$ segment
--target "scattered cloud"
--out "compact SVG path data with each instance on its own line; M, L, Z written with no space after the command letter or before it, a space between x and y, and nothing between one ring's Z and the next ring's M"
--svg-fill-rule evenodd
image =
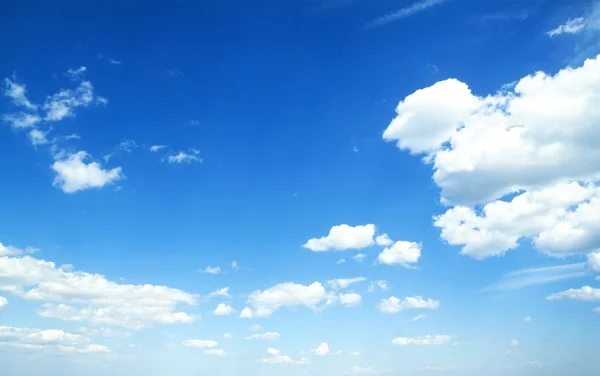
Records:
M130 333L103 327L97 328L91 328L82 327L77 329L77 333L90 337L118 338L122 339L129 338L133 335Z
M367 291L370 292L374 292L377 286L378 287L383 291L387 290L388 286L387 285L387 281L383 280L380 280L376 281L372 281L369 286Z
M203 354L218 356L224 356L231 355L222 349L207 349L203 351L205 353Z
M560 25L554 29L547 32L548 37L552 37L563 34L575 34L581 32L586 26L586 20L582 17L570 19L564 24Z
M224 287L226 288L222 288L210 293L208 296L208 298L220 297L223 298L231 298L231 296L229 293L229 287Z
M266 352L271 356L264 358L257 358L257 362L261 363L270 364L310 364L310 358L302 358L298 360L293 360L290 356L286 355L281 355L280 350L269 347Z
M244 339L249 340L265 340L272 341L277 340L280 338L280 334L276 332L265 332L267 333L259 334L253 334L249 336L244 337Z
M132 140L124 140L120 142L119 147L122 151L123 150L128 153L131 153L133 149L137 147L138 146L136 142Z
M449 343L454 337L447 335L425 335L427 336L415 337L401 337L397 338L392 341L393 344L399 346L422 345L441 345Z
M390 247L383 250L378 256L378 262L382 264L391 265L401 265L409 268L413 267L412 264L417 263L421 254L421 244L407 241L397 241Z
M315 282L310 285L306 286L299 284L288 282L278 284L266 290L257 290L250 294L248 301L254 308L254 315L257 317L268 317L275 311L284 307L291 307L303 306L315 309L316 305L325 299L327 295L325 289L319 282Z
M254 313L252 311L249 307L245 307L241 312L239 318L247 318L249 319L254 317Z
M356 262L361 263L363 262L366 256L365 254L361 253L358 254L352 257Z
M68 69L66 73L65 74L70 78L73 80L80 80L83 76L87 69L85 66L81 66L81 67L74 69Z
M8 304L8 300L4 297L0 296L0 309L2 309L4 307Z
M330 287L335 290L337 290L344 289L348 287L352 284L362 282L367 280L366 278L362 277L358 277L354 278L340 279L330 280L327 282Z
M99 54L98 57L99 59L107 61L109 64L114 65L123 65L122 61L117 60L105 55L101 54Z
M12 102L17 106L33 111L37 110L37 105L33 104L26 96L26 85L17 83L14 76L13 79L5 78L5 89L3 93L5 96L11 98Z
M213 312L213 314L222 316L225 315L229 315L235 312L235 309L231 306L227 304L221 303L220 303Z
M167 147L167 145L153 145L148 149L152 152L157 152Z
M420 314L421 315L417 315L412 318L412 321L417 321L422 320L426 318L426 315Z
M224 338L227 339L232 339L233 337L234 336L230 333L224 333Z
M562 265L546 267L541 267L522 269L505 274L500 281L493 285L486 288L488 290L506 291L520 289L526 287L550 283L563 280L580 277L587 275L586 263L574 263Z
M342 258L343 259L338 260L336 263L337 265L342 264L346 262L346 260Z
M88 107L94 100L94 95L92 83L88 81L82 81L77 88L73 90L69 89L62 89L57 93L47 98L42 108L47 112L43 120L50 121L59 121L69 117L74 117L75 113L74 110L79 107Z
M220 267L218 266L211 267L213 266L207 266L202 272L210 274L220 274L222 271Z
M236 261L232 261L231 263L231 267L234 271L238 271L239 270L239 266L237 262Z
M523 321L526 322L531 322L533 321L531 317L530 316L526 316Z
M334 226L330 229L328 236L317 238L313 238L307 241L303 246L303 247L316 252L330 251L334 250L338 251L352 249L360 249L365 248L374 244L373 238L376 229L374 224L368 224L363 226L359 225L353 227L346 224Z
M409 309L438 309L440 305L439 301L431 299L424 300L421 296L411 297L407 297L402 301L392 295L389 299L381 299L379 304L377 306L378 310L384 313L393 314L398 313L401 311Z
M262 330L262 326L258 324L255 324L250 327L251 332L252 331L257 331Z
M347 307L355 307L359 305L360 305L362 299L360 295L356 293L349 293L347 294L339 294L340 303L344 306Z
M8 124L14 129L20 129L31 128L33 127L42 120L40 116L34 114L30 114L22 112L18 112L20 113L6 114L1 117L3 121Z
M519 345L519 341L515 339L512 339L509 344L510 347L518 347Z
M187 340L182 343L183 347L204 349L213 348L219 345L216 341L212 340L190 339L192 340Z
M558 293L552 294L546 298L549 300L563 300L563 299L584 301L588 302L595 301L600 301L600 289L588 286L584 286L579 289L571 289Z
M386 369L380 370L373 367L369 367L355 366L357 365L350 367L349 373L353 374L372 375L377 375L390 373L391 371L390 369Z
M67 155L60 159L55 161L51 167L56 175L54 179L53 185L59 188L66 193L71 193L92 188L100 188L108 184L124 179L121 167L117 167L109 170L105 169L97 162L85 162L91 158L85 151L80 151L73 154Z
M417 13L424 11L434 6L442 3L447 0L422 0L414 3L408 6L395 11L377 19L365 25L364 29L371 29L389 24L400 20L410 16Z
M600 307L597 307L592 310L594 313L599 313L600 315Z
M188 152L180 151L178 153L167 156L166 161L171 164L176 164L191 163L195 162L199 163L203 163L203 159L199 157L199 151L195 149L189 149Z
M318 347L309 351L317 356L321 356L335 355L339 355L339 353L335 354L331 352L327 343L326 342L322 342L317 346Z

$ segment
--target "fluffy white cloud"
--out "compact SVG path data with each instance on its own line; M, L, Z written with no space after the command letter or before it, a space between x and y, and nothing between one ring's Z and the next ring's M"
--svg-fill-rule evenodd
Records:
M213 348L219 345L216 341L212 340L190 339L192 340L187 340L182 343L183 347L198 348L202 349Z
M330 354L330 350L328 344L324 342L323 342L319 344L316 349L309 350L312 352L310 353L313 353L317 356L325 356L329 354Z
M177 289L170 288L165 286L121 284L108 280L103 275L80 272L68 272L59 268L53 263L28 256L20 257L12 257L2 256L0 260L0 279L3 283L1 290L28 300L48 302L39 308L38 314L42 316L77 322L85 321L98 325L120 326L135 329L159 324L190 323L196 319L193 315L176 311L177 304L195 305L197 300L196 296Z
M387 290L387 281L383 280L377 280L379 281L375 281L371 282L369 286L367 291L370 292L374 292L377 286L378 287L383 291Z
M199 157L199 151L195 149L189 149L188 152L180 151L176 154L170 155L165 159L169 163L174 164L193 163L191 162L203 163L203 159Z
M412 267L412 264L417 263L421 254L421 246L419 243L404 241L397 241L390 247L383 250L378 256L378 262L382 264L391 265L401 265L405 267Z
M485 98L473 95L467 85L456 80L446 80L410 95L397 106L398 116L384 132L384 140L397 142L398 146L413 153L426 154L425 160L433 165L433 180L440 187L444 203L469 205L498 199L510 193L539 188L558 182L591 179L600 175L600 150L596 147L599 136L600 113L596 110L600 97L600 55L594 59L589 59L580 67L563 69L553 76L540 72L524 77L515 84Z
M227 304L221 303L220 303L213 312L213 314L218 315L229 315L234 312L235 312L235 309L231 306Z
M119 148L128 153L131 153L133 150L134 149L138 147L137 143L133 140L125 139L127 140L122 140L119 145Z
M8 304L8 300L4 297L0 296L0 309L2 309L4 307Z
M588 254L587 259L588 257L588 261L587 263L589 268L596 273L600 274L600 250L595 252Z
M352 257L354 260L360 263L363 262L366 256L365 254L361 253L358 254Z
M397 338L392 341L393 344L398 346L421 345L440 345L449 343L454 337L447 335L425 335L427 336L415 337L401 337Z
M354 307L360 305L362 299L360 295L356 293L350 293L346 294L339 294L340 303L344 306L349 307Z
M71 117L75 116L74 111L77 107L88 107L94 100L94 95L92 83L88 81L82 81L76 89L63 89L57 93L47 98L42 108L46 111L45 121L59 121L67 117Z
M31 128L33 127L42 120L38 115L19 112L20 113L6 114L2 116L3 121L9 124L12 128L16 129L20 129Z
M375 238L375 242L377 245L386 247L392 244L393 244L393 242L385 232L384 234L380 235Z
M226 288L222 288L210 293L208 296L208 298L218 297L227 298L231 298L231 296L229 293L229 287L224 287Z
M219 266L211 267L212 266L207 266L203 271L204 273L213 274L220 274L222 270L221 269Z
M49 142L46 136L50 132L48 131L43 131L39 129L32 129L28 134L28 136L31 142L34 146L43 145L49 143Z
M375 235L375 225L369 224L363 226L359 225L353 227L346 224L334 226L330 229L328 236L317 238L313 238L307 241L302 247L318 252L336 250L361 249L370 246L374 244L373 236Z
M85 163L90 156L84 151L80 151L66 156L54 162L51 168L56 174L53 185L60 188L64 193L72 193L91 188L99 188L125 178L122 172L121 166L109 170L105 169L97 162L93 162Z
M265 332L267 333L259 334L253 334L244 338L247 340L277 340L280 338L280 334L276 332Z
M231 354L227 353L224 349L207 349L203 351L205 352L204 353L208 355L221 356L226 356Z
M379 304L377 306L378 310L384 313L394 314L407 309L438 309L440 305L439 301L431 299L424 300L421 296L411 297L407 297L402 301L392 295L389 299L381 299Z
M281 355L280 350L269 347L266 352L271 356L264 358L260 358L256 361L260 363L271 364L310 364L310 358L302 358L298 360L293 360L290 356L286 355Z
M575 34L580 32L586 27L586 21L584 17L579 17L574 19L570 19L564 24L560 25L554 29L547 32L548 36L552 37L563 34Z
M344 289L355 283L366 281L366 278L362 277L358 277L354 278L329 280L328 285L333 289L337 290L342 289Z
M249 307L245 307L241 312L239 317L242 318L252 318L254 317L254 313L252 311Z
M319 282L315 282L308 286L288 282L278 284L264 291L258 290L250 294L248 301L254 308L254 315L257 317L268 317L275 311L284 307L288 307L305 306L314 309L317 304L325 299L327 295L325 289Z
M600 301L600 289L588 286L584 286L579 289L571 289L558 293L552 294L546 298L549 300L560 300L564 299L584 301Z
M30 102L26 95L26 85L15 82L14 77L12 81L8 78L5 78L5 86L4 95L12 99L12 102L16 105L34 111L37 109L37 106Z
M412 318L412 321L418 321L426 318L426 315L420 314L421 315L417 315Z
M35 253L38 249L30 247L29 247L25 249L21 249L14 246L6 246L0 242L0 256L15 256L22 255L28 253Z

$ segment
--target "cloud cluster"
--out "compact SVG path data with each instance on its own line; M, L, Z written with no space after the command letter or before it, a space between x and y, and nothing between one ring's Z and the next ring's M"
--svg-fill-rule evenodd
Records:
M269 357L261 358L257 358L257 362L261 363L270 364L310 364L310 359L305 357L301 358L297 360L292 359L289 355L281 355L280 351L277 349L269 347L267 350Z
M406 297L403 301L393 296L389 298L385 299L381 299L379 304L377 306L378 310L384 313L393 314L399 313L401 311L409 309L438 309L440 305L439 301L431 299L424 300L421 296L410 297Z
M288 282L278 284L265 290L256 290L249 295L248 302L254 307L253 311L245 308L242 312L243 317L268 317L275 311L284 307L290 307L303 306L314 309L318 303L326 299L327 293L321 283L315 282L307 286L294 283Z
M112 169L104 169L98 162L90 161L91 156L84 151L80 151L73 154L67 155L62 158L56 160L51 167L56 174L53 185L59 188L66 193L72 193L91 188L99 188L116 182L124 178L121 167L117 167Z
M454 337L447 335L425 335L427 336L415 337L399 337L393 340L392 343L397 346L405 346L418 345L422 346L429 345L441 345L449 343Z

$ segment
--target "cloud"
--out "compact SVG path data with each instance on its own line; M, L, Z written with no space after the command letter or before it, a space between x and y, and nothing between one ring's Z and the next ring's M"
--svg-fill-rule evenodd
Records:
M167 145L153 145L148 149L152 152L157 152L167 147Z
M220 274L221 272L221 268L218 266L213 267L211 266L207 266L203 271L204 273L213 274Z
M34 146L43 145L49 143L48 139L46 137L49 132L50 131L42 131L38 129L34 129L30 131L28 135L31 142Z
M46 302L37 311L40 316L75 322L88 322L95 325L104 325L125 327L135 329L161 324L188 323L195 321L195 316L176 310L178 304L195 305L197 300L196 296L177 289L147 284L141 285L121 284L108 280L102 275L77 271L67 272L59 268L53 263L28 256L18 257L1 256L0 261L0 279L4 284L0 286L0 290L27 300Z
M376 375L389 373L392 371L388 369L380 370L379 370L373 367L368 367L356 366L356 365L351 367L349 373L356 374L372 375Z
M371 282L369 286L367 291L370 292L374 292L376 288L377 287L378 287L383 291L387 290L387 281L383 280L379 280L377 281Z
M221 303L220 303L213 312L213 314L218 315L229 315L234 312L235 312L235 309L231 306L227 304Z
M330 287L335 290L337 290L344 289L348 287L352 284L362 282L367 280L366 278L362 277L358 277L354 278L340 279L330 280L327 282Z
M560 25L554 29L547 32L547 36L552 37L563 34L575 34L581 32L586 26L586 20L582 17L573 19L569 19L565 24Z
M399 313L401 311L408 309L438 309L440 305L439 301L431 299L424 300L421 296L411 297L407 297L402 301L392 295L389 299L381 299L377 307L380 312L391 314Z
M329 354L330 354L330 350L328 344L324 342L323 342L319 344L316 349L309 350L312 352L310 353L313 353L317 356L325 356Z
M94 98L93 85L88 81L82 81L76 89L63 89L57 93L47 98L42 108L47 112L43 120L50 121L59 121L65 118L75 116L74 110L79 107L87 107L93 102Z
M568 279L584 276L588 274L585 263L574 263L562 265L546 267L541 267L522 269L505 274L499 282L486 288L486 290L491 290L506 291L519 289L531 286L545 284Z
M365 25L364 29L370 29L386 25L390 23L395 22L415 14L423 11L434 6L442 3L447 0L422 0L414 3L409 6L403 8L386 15L375 20Z
M13 80L8 79L10 78L5 78L5 89L3 93L5 96L11 98L12 102L17 106L25 108L28 110L34 111L37 110L37 105L33 104L26 96L26 85L17 83L13 76Z
M447 335L427 335L425 336L408 338L410 337L401 337L397 338L392 341L393 344L398 346L421 345L441 345L449 343L454 337Z
M509 344L509 346L514 347L518 347L519 345L519 341L515 339L512 339Z
M315 282L307 286L290 282L285 283L281 283L263 291L257 290L250 294L248 301L255 309L254 313L256 317L268 317L275 311L281 308L303 306L314 309L317 304L324 300L327 296L325 289L319 282Z
M533 321L531 317L530 316L526 316L523 321L526 322L531 322Z
M71 193L92 188L100 188L108 184L124 179L121 167L117 167L109 170L104 170L98 162L94 162L86 163L85 161L91 157L84 151L80 151L76 153L67 155L56 161L51 167L56 174L53 185L59 188L66 193Z
M589 254L588 253L587 259L588 257L587 265L590 270L598 274L600 274L600 250L597 251Z
M422 371L426 371L444 372L457 369L459 367L452 365L448 366L428 366L422 367L418 370Z
M265 332L267 333L259 334L253 334L249 336L243 337L247 340L267 340L272 341L277 340L280 338L280 334L276 332Z
M412 321L418 321L426 318L426 315L420 314L421 315L417 315L412 318Z
M121 61L117 60L105 55L99 53L98 58L106 61L110 64L113 65L123 65L123 63Z
M412 264L417 263L421 254L421 244L413 242L403 241L397 241L390 247L383 250L378 256L378 262L382 264L391 265L401 265L405 267L412 267Z
M358 351L353 351L348 354L351 356L360 356L360 352Z
M258 324L255 324L250 327L251 332L252 331L258 331L262 329L262 326Z
M205 353L203 354L218 356L224 356L231 355L222 349L208 349L203 351Z
M302 247L318 252L336 250L338 251L352 249L360 249L365 248L374 244L373 237L375 233L375 225L369 224L362 226L361 225L353 227L346 224L334 226L330 229L328 236L317 238L313 238L307 241Z
M2 309L4 307L8 304L8 300L4 297L0 296L0 309Z
M86 336L91 337L117 338L128 338L132 336L132 334L128 332L125 332L103 327L90 329L88 328L82 327L78 329L77 328L77 332Z
M212 340L190 339L192 340L187 340L182 343L183 347L194 348L207 349L216 347L218 344L216 341Z
M238 271L239 270L239 266L237 262L236 261L232 261L231 263L231 267L234 271Z
M253 312L252 311L249 307L245 307L241 312L239 318L253 318L254 316Z
M584 286L579 289L571 289L558 293L552 294L546 298L549 300L564 300L562 299L576 300L589 302L594 301L600 301L600 289L589 287L591 286Z
M33 127L42 120L38 115L19 112L20 113L6 114L2 116L2 120L10 125L14 129L18 129L31 128Z
M597 307L593 309L592 312L597 313L599 313L600 315L600 307Z
M16 256L25 254L29 254L37 252L38 250L37 248L29 247L25 249L21 249L14 246L6 246L0 242L0 256Z
M393 242L385 232L384 234L380 235L375 238L375 242L377 245L386 247L392 244L393 244Z
M180 151L178 153L170 155L166 158L167 162L171 164L176 164L191 163L195 162L199 163L203 163L203 159L199 157L199 151L195 149L189 149L188 152Z
M352 257L355 261L359 263L363 262L366 256L365 254L361 253L358 254Z
M277 349L269 347L266 352L271 356L264 358L257 358L257 362L261 363L270 364L310 364L310 358L302 358L298 360L293 360L290 356L286 355L281 355L280 351Z
M347 307L355 307L359 305L360 305L361 299L362 299L360 295L356 293L350 293L346 294L339 294L340 303L344 306Z
M124 140L120 142L119 147L121 149L127 152L127 153L131 153L133 149L137 147L138 146L136 142L133 140Z
M234 336L230 333L224 333L224 338L227 339L232 339L233 337Z
M81 67L74 69L68 69L66 73L65 74L69 77L74 80L78 80L82 78L87 69L85 66L81 66Z
M225 298L231 298L231 296L229 293L229 287L224 287L226 288L222 288L210 293L208 296L208 298L220 297Z
M336 263L337 265L342 264L346 262L346 260L342 258L343 259L338 260Z

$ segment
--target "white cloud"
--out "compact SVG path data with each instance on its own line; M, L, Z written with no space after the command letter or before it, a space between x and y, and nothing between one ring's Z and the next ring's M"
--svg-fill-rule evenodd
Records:
M280 339L280 334L276 332L265 332L267 333L259 334L253 334L244 338L247 340L267 340L271 341Z
M360 352L358 351L353 351L348 353L350 354L348 355L353 356L360 356Z
M121 166L109 170L103 169L101 165L97 162L85 162L90 156L84 151L80 151L66 156L56 161L51 167L56 174L53 185L60 188L64 193L72 193L91 188L99 188L125 178L122 172Z
M361 253L358 254L352 257L353 259L359 263L363 262L366 256L365 254Z
M328 236L317 238L313 238L307 241L302 247L318 252L336 250L361 249L370 246L374 244L373 238L376 229L374 224L361 225L353 227L346 224L334 226L330 229Z
M13 76L13 82L9 78L5 78L5 86L4 95L12 99L12 102L16 105L34 111L37 109L37 106L31 102L29 100L26 95L26 86L18 84Z
M383 280L377 280L379 281L375 281L371 282L369 286L367 291L370 292L374 292L376 288L377 287L378 287L383 291L387 290L388 286L387 285L387 281Z
M531 317L530 316L526 316L523 321L526 322L531 322L533 321Z
M187 340L182 343L183 347L196 348L204 349L213 348L219 345L216 341L212 340L190 339L192 340Z
M358 277L354 278L340 279L330 280L329 279L328 284L332 289L337 290L344 289L348 287L352 284L362 282L367 280L366 278L362 277Z
M258 331L262 329L262 326L258 324L255 324L250 327L251 332L252 331Z
M382 26L403 19L412 15L423 11L434 6L442 3L447 0L421 0L416 2L415 2L408 6L395 11L377 19L365 25L365 29L370 29Z
M577 263L554 266L546 267L540 267L516 270L508 273L503 276L500 281L486 288L488 290L493 290L506 291L520 289L525 287L550 283L554 282L583 276L587 275L586 264L582 263Z
M233 337L234 336L230 333L224 333L224 338L227 339L232 339Z
M349 293L347 294L339 294L340 303L344 306L349 307L354 307L360 305L361 299L362 299L360 295L356 293Z
M227 353L224 349L206 349L208 350L204 350L204 353L208 355L221 356L226 356L231 354Z
M38 115L19 112L20 113L6 114L2 116L3 121L11 125L12 128L17 129L21 129L34 127L38 123L42 120Z
M133 140L125 139L127 140L122 140L119 145L119 148L127 152L127 153L131 153L133 149L137 147L138 146L136 142Z
M166 145L153 145L148 149L152 152L157 152L167 147Z
M452 365L448 366L428 366L422 367L418 370L423 371L427 371L444 372L457 369L459 367Z
M447 335L425 335L427 336L415 337L410 338L408 337L401 337L397 338L392 341L393 344L398 346L421 345L441 345L449 343L454 337Z
M251 293L248 300L251 305L255 308L254 313L256 317L268 317L275 311L284 307L288 307L305 306L314 309L317 304L325 299L327 295L325 289L319 282L315 282L308 286L289 282L278 284L264 291L258 290Z
M49 143L48 139L46 137L49 132L48 131L44 131L37 129L33 129L29 132L28 136L31 142L34 146L43 145Z
M346 260L342 258L343 259L338 260L336 263L337 265L342 264L346 262Z
M356 374L372 375L376 375L389 373L392 371L388 369L383 370L379 370L373 367L352 366L350 369L349 373Z
M515 339L512 339L509 344L509 346L514 347L518 347L519 345L519 341Z
M558 293L552 294L546 298L549 300L560 300L564 299L584 301L590 302L591 301L600 301L600 289L588 286L584 286L579 289L571 289Z
M254 316L253 312L252 311L249 307L245 307L241 312L239 318L253 318Z
M90 329L91 328L80 327L82 328L77 329L78 333L91 337L117 338L128 338L132 336L132 334L128 332L125 332L103 327Z
M433 180L441 190L443 202L448 204L471 205L492 201L512 193L537 189L560 182L591 179L600 175L600 151L594 146L598 136L597 128L600 123L600 114L596 110L600 92L600 55L594 59L589 59L580 67L563 69L553 76L540 72L524 77L511 87L506 87L497 93L486 97L474 96L466 84L453 79L440 82L410 95L397 106L398 115L384 132L384 140L397 142L398 146L413 153L426 155L425 161L433 165ZM550 197L549 200L561 201L559 197ZM496 233L488 231L488 238Z
M600 307L597 307L593 309L592 312L596 313L600 313Z
M68 69L66 73L67 76L74 80L78 80L81 79L81 78L86 71L88 69L84 66L81 66L81 67L74 69Z
M586 21L583 17L579 17L574 19L570 19L564 24L560 25L554 29L547 32L548 37L552 37L563 34L575 34L581 32L586 26Z
M213 314L218 315L229 315L234 312L235 312L235 309L231 306L227 304L221 303L220 303L213 312Z
M407 297L402 301L392 295L389 299L381 299L379 304L377 306L378 310L384 313L394 314L407 309L438 309L440 305L439 301L431 299L424 300L421 296L411 297Z
M269 347L266 352L271 356L264 358L257 358L257 362L261 363L270 364L310 364L310 359L306 358L302 358L298 360L293 360L290 356L286 355L281 355L280 350Z
M178 153L170 155L166 158L167 162L173 164L177 164L190 163L194 162L203 163L203 159L199 157L199 151L195 149L189 149L189 152L179 151Z
M203 271L204 273L213 274L220 274L221 272L221 268L218 266L213 267L211 266L207 266Z
M234 271L238 271L239 270L239 266L237 262L236 261L232 261L231 263L231 267Z
M393 244L393 242L385 232L384 234L380 235L375 238L375 242L377 245L386 247L392 244Z
M33 253L38 250L35 248L29 247L23 250L14 246L6 246L0 242L0 256L16 256L28 253Z
M170 288L165 286L121 284L108 280L103 275L80 272L67 272L59 268L53 263L28 256L20 257L1 256L0 261L0 279L5 283L0 290L28 300L47 302L38 309L38 314L44 317L76 322L86 321L92 324L116 326L138 329L156 324L189 323L195 321L195 316L176 310L177 304L195 305L197 300L196 296L177 289Z
M47 98L42 108L46 111L46 114L44 120L49 121L59 121L65 118L75 116L74 110L79 107L87 107L92 103L94 99L93 87L90 81L82 81L76 89L63 89L57 93Z
M412 264L417 263L421 254L421 244L413 242L403 241L397 241L390 247L383 250L378 256L378 262L382 264L391 265L401 265L405 267L412 267Z
M589 269L596 273L600 274L600 250L597 251L589 254L588 253L587 259L588 257L587 265Z
M231 296L229 293L229 287L224 287L226 288L222 288L210 293L208 296L208 298L218 297L227 298L231 298Z
M330 350L328 344L324 342L323 342L319 344L316 349L309 350L312 352L310 353L313 353L317 356L328 356L326 355L330 354Z
M418 321L426 318L426 315L420 314L421 315L417 315L412 318L412 321Z
M8 300L4 297L0 296L0 309L2 309L4 307L8 304Z

